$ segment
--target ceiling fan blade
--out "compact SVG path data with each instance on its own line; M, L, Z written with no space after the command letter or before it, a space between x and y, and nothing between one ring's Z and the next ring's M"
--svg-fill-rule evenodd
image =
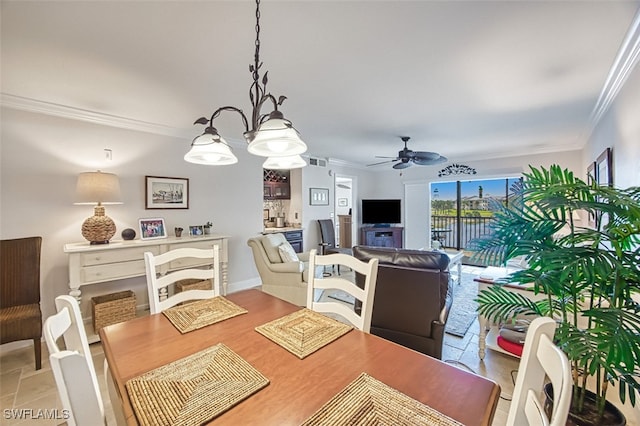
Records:
M368 163L367 167L390 163L397 161L397 159L391 159L393 160L388 160L380 162L369 164Z
M400 162L394 165L393 166L394 169L403 169L407 168L411 166L411 162Z
M413 156L414 160L418 160L422 161L427 160L435 160L439 158L440 154L433 152L428 152L416 151Z
M397 157L381 156L376 156L373 158L386 158L391 159L398 160L401 159Z
M425 166L434 165L446 162L447 158L443 156L439 155L437 155L439 156L431 159L423 158L415 158L412 160L415 164Z

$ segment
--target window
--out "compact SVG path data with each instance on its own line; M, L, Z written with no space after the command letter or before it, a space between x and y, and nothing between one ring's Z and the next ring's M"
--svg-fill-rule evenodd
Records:
M504 177L506 178L432 183L430 187L431 193L431 225L432 239L438 240L443 247L455 248L459 250L468 248L468 242L489 232L489 223L493 215L490 199L503 203L508 203L514 192L514 185L522 180L518 177Z

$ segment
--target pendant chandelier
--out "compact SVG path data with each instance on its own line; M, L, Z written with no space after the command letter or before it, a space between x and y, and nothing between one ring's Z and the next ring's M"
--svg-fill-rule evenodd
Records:
M267 91L267 71L261 79L259 71L262 65L259 58L260 48L260 0L256 0L256 33L254 61L249 68L253 78L249 91L249 97L252 107L252 112L250 121L241 109L233 106L223 106L214 111L210 118L202 117L197 119L194 124L206 125L203 133L192 140L190 151L183 158L188 162L209 165L223 165L236 164L238 160L228 144L213 125L213 121L224 111L232 111L239 114L245 128L244 137L248 144L248 150L251 154L268 157L263 167L275 165L280 168L295 168L304 167L307 163L299 156L307 150L306 144L302 141L298 132L277 108L286 100L286 96L276 97ZM271 103L274 110L267 114L261 114L261 109L265 103Z

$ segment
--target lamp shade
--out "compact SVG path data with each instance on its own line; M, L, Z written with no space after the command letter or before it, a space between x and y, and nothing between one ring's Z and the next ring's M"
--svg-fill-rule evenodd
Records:
M98 171L96 172L90 172L80 173L77 180L76 191L76 200L74 204L122 204L121 195L118 177L115 174Z
M225 140L217 134L204 133L193 140L191 148L184 156L185 161L197 164L210 165L229 165L237 163L238 159L232 152Z
M292 155L294 156L274 157L269 157L263 164L263 169L292 169L305 167L307 164L305 160L299 155Z
M78 176L76 190L76 199L75 204L96 204L94 211L94 216L88 218L83 222L81 230L83 236L92 244L104 244L108 243L115 233L116 229L115 225L112 219L107 216L103 204L121 204L121 195L118 177L114 174L97 171L98 172L88 172L82 173Z
M277 157L298 155L304 153L307 149L306 144L302 141L298 132L289 121L283 118L271 118L260 125L247 149L252 154L267 157Z

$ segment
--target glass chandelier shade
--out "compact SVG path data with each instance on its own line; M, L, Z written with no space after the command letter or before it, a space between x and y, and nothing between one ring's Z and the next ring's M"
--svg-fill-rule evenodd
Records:
M306 144L302 141L298 132L289 121L283 118L272 118L260 125L253 139L248 146L249 153L260 156L269 157L280 157L298 155L306 152L307 148Z
M299 155L292 155L294 156L271 157L267 158L263 164L263 168L268 169L274 169L278 170L283 169L292 169L305 167L307 164L305 160Z
M228 144L217 132L211 134L208 128L203 134L195 138L191 144L191 148L184 156L185 161L196 164L211 165L229 165L237 163L238 159L232 152Z

